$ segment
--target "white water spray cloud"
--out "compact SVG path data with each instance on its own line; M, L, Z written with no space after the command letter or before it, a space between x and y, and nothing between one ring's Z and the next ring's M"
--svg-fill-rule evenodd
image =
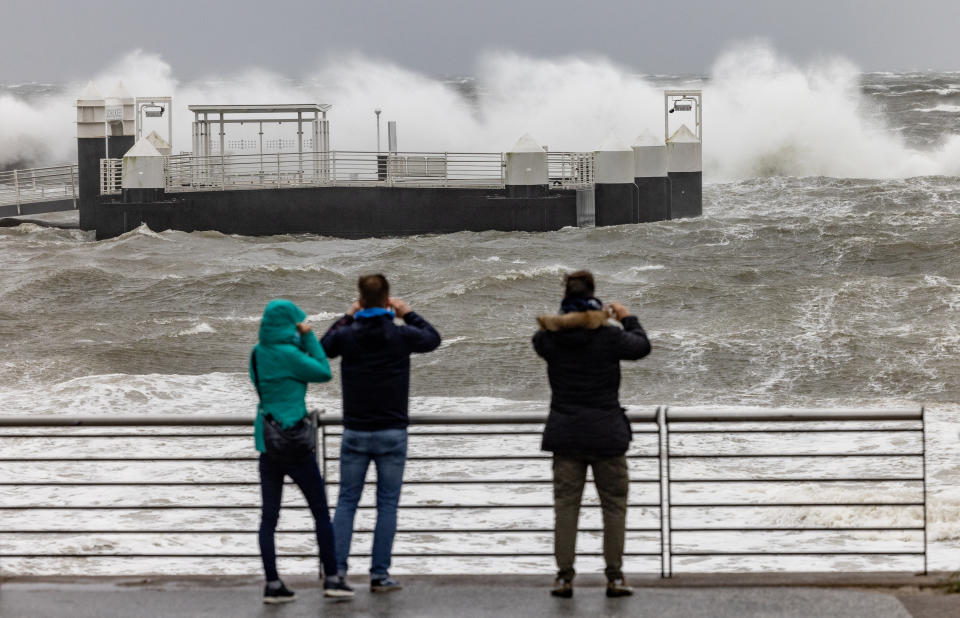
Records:
M121 78L130 92L140 96L172 94L175 101L175 150L190 149L190 118L186 104L325 102L335 105L330 115L332 146L342 150L373 150L376 145L375 107L383 108L383 120L397 120L401 151L504 151L527 131L552 150L593 150L611 133L628 142L645 130L659 136L662 126L662 86L606 59L595 57L536 59L508 52L485 53L476 67L477 100L468 99L452 85L387 62L356 55L331 59L303 80L252 67L223 78L179 82L159 55L135 51L92 78L105 96ZM908 148L901 137L863 113L869 101L860 93L858 69L840 58L801 66L780 57L769 45L753 42L735 46L720 56L704 84L704 163L707 180L729 180L768 175L890 177L960 173L960 138L949 138L938 150L924 151ZM29 103L10 95L0 96L0 167L21 160L37 164L67 161L75 157L73 100L83 83L68 87L69 94Z

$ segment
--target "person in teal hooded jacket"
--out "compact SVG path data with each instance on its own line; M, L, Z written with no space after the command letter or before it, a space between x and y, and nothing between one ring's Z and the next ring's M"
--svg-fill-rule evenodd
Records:
M264 416L270 416L284 428L290 428L307 415L305 399L308 382L328 382L332 376L327 358L314 333L304 321L306 314L292 302L285 300L273 300L266 306L259 330L259 342L252 350L250 360L250 376L260 396L255 423L255 447L260 452L259 467L262 497L262 514L259 532L259 544L267 583L264 594L264 603L281 603L294 600L295 596L280 580L276 565L275 535L281 504L284 477L289 475L303 492L314 518L320 558L325 576L324 596L352 596L352 590L336 577L337 572L334 540L324 482L314 455L309 455L297 462L284 462L267 455L263 435Z

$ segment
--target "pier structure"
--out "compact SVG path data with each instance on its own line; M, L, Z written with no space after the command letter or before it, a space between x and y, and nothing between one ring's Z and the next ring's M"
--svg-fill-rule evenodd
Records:
M696 217L702 215L702 96L700 90L666 90L665 95L665 135L667 158L667 173L670 183L670 204L671 218L681 218ZM670 120L671 114L685 112L692 116L693 131L687 124L681 124L674 132L670 132Z
M610 136L595 153L594 200L596 226L604 226L637 223L639 205L636 185L634 183L634 151L614 136Z
M96 212L102 192L101 175L102 165L101 161L123 156L134 145L135 129L135 101L119 81L108 97L103 97L91 82L77 99L78 196L79 222L81 229L91 230L95 228Z
M161 96L135 100L121 90L102 100L91 86L78 101L78 139L81 228L96 230L97 238L109 238L146 224L153 229L211 230L244 235L310 233L351 238L487 230L541 232L569 226L610 226L698 216L702 213L701 112L699 91L667 91L665 117L677 112L697 130L693 133L683 125L662 145L651 139L630 148L613 135L593 152L550 151L526 134L507 152L469 153L396 151L396 124L391 125L387 152L336 151L330 147L330 104L192 105L192 152L178 154L155 132L140 138L132 161L125 161L135 131L142 136L144 110L156 115L172 114L172 101ZM265 137L266 128L295 125L295 139Z
M524 134L505 155L505 186L509 197L523 197L542 196L547 194L549 186L548 162L547 153L530 134Z
M648 132L636 138L632 146L635 164L634 179L638 191L639 213L638 222L651 222L671 219L671 196L668 169L666 145L655 138L652 133Z

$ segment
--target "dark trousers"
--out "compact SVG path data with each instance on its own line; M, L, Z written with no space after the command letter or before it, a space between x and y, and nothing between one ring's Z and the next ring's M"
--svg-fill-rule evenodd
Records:
M555 455L553 459L553 474L555 525L555 555L558 567L558 576L571 581L575 574L574 566L579 514L588 465L592 468L595 483L600 500L603 520L603 552L606 564L605 573L608 581L622 578L622 560L625 536L627 497L629 486L629 475L625 456L613 457L570 457Z
M295 464L287 464L270 458L262 453L259 460L262 498L262 514L259 532L259 543L264 570L267 581L279 580L276 565L275 533L280 513L284 476L290 476L300 489L304 495L314 518L319 554L324 574L328 576L336 575L336 557L333 531L329 515L325 486L316 459L310 456Z

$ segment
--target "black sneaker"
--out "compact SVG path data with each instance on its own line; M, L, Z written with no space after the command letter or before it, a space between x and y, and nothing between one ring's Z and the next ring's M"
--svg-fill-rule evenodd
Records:
M370 587L371 592L392 592L401 590L403 586L390 577L385 577L371 580Z
M609 581L608 582L606 590L606 596L612 598L630 596L634 593L631 588L627 587L623 579L618 579Z
M291 602L295 600L296 594L290 590L281 582L280 586L276 588L271 588L269 585L265 586L263 601L266 604L279 604Z
M570 580L559 577L555 579L554 587L551 591L551 595L555 597L566 598L572 598L573 594L573 587L572 580Z
M345 578L338 576L331 576L324 579L324 597L346 598L353 597L355 593L353 589L346 583Z

